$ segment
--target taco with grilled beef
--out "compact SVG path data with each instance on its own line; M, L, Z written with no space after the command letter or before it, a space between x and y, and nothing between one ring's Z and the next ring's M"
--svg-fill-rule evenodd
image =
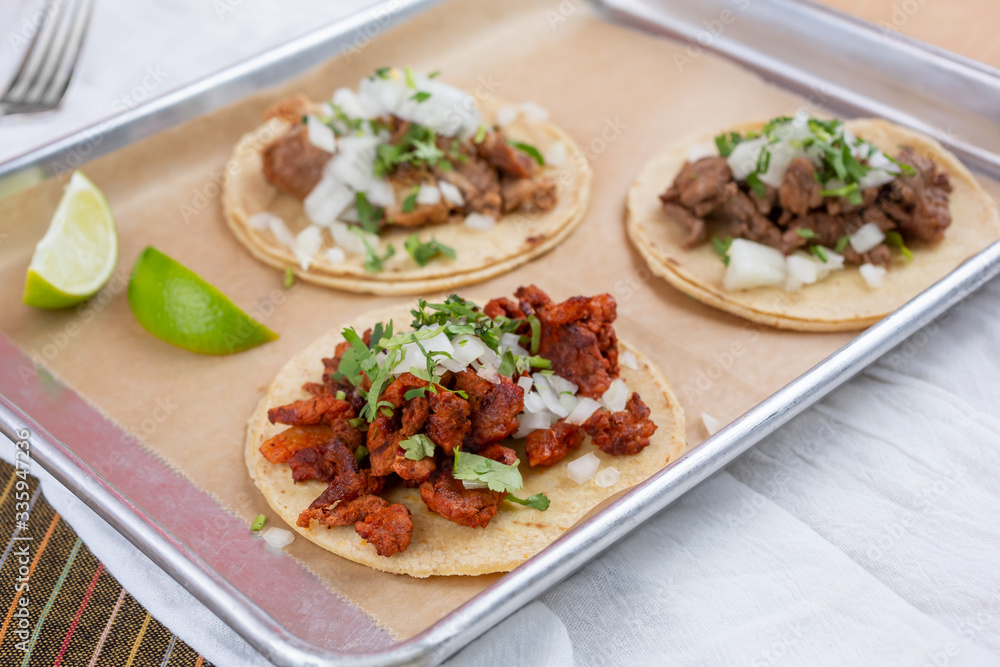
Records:
M905 303L1000 236L1000 222L994 202L959 160L933 139L879 119L825 120L802 114L734 128L715 136L689 140L653 158L641 171L627 197L627 227L630 238L654 272L695 299L750 320L781 328L809 331L855 330L867 327Z
M535 286L519 288L514 299L496 298L481 306L454 295L436 304L419 299L411 311L401 308L371 313L318 339L284 365L249 421L244 455L252 478L274 511L300 534L336 555L385 571L413 576L470 575L509 571L555 540L604 499L646 480L684 450L684 416L671 387L647 357L616 337L616 301L608 294L556 302Z
M446 290L501 274L555 247L580 223L590 198L591 170L580 147L536 103L507 104L490 97L482 99L407 68L382 68L362 80L357 89L339 88L327 102L312 102L300 96L280 103L267 112L265 123L239 140L228 166L223 198L224 215L233 234L257 259L319 285L358 292L408 294Z

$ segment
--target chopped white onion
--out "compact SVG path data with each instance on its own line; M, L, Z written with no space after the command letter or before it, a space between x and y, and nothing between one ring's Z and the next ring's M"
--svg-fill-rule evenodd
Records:
M816 283L818 272L817 262L803 253L790 255L786 258L787 266L786 290L793 291L799 289L803 285Z
M567 413L567 417L576 407L579 399L573 395L565 392L560 392L558 396L559 403Z
M501 350L505 351L510 350L513 354L525 357L530 356L530 353L519 344L520 336L513 333L506 333L501 335L501 342L500 344Z
M480 363L498 368L501 364L501 360L495 352L483 344L483 351L477 358Z
M364 107L357 94L351 88L343 87L336 90L333 95L332 102L341 108L341 109L348 117L357 118L366 118L371 117L369 113Z
M828 248L824 248L826 258L825 262L814 255L812 257L816 264L818 272L817 275L817 280L822 280L834 271L843 269L845 261L845 257Z
M427 185L425 184L420 186L417 194L416 201L418 204L427 205L435 205L439 203L441 199L441 193L439 189L432 185Z
M445 136L470 136L475 133L482 120L474 97L463 91L420 73L413 72L412 77L415 89L410 87L403 72L393 68L386 77L365 77L360 83L358 97L362 105L372 116L391 115L428 127ZM429 94L420 101L414 100L414 90Z
M518 415L519 427L513 437L516 438L524 438L535 430L548 429L555 421L555 416L547 412L539 412L535 413L523 413Z
M491 216L475 212L468 214L465 218L465 224L468 228L484 231L491 229L496 225L496 220Z
M701 412L701 418L704 426L709 435L714 435L719 429L720 425L718 420L705 412Z
M262 539L271 547L277 549L282 549L293 542L294 536L292 532L278 527L269 527L261 533Z
M284 224L278 216L268 211L261 211L249 217L248 222L250 227L258 231L265 231L270 229L272 219L276 219Z
M619 354L618 360L621 366L635 370L638 370L638 362L634 353L629 350L625 350Z
M364 255L366 250L363 238L374 248L378 246L378 238L376 235L364 232L358 227L350 227L344 223L337 221L331 223L329 230L335 243L347 253L359 255Z
M566 144L563 142L556 142L545 152L544 156L546 165L555 167L559 167L565 164L568 157L568 150Z
M464 206L464 199L461 192L458 187L446 181L438 181L438 188L445 199L452 204L456 206Z
M347 208L338 216L338 220L348 223L359 224L360 222L360 218L358 214L356 206L352 205Z
M758 137L758 138L741 142L736 145L727 159L728 166L729 165L735 180L740 181L744 180L755 170L758 160L759 154L766 144L766 137Z
M862 254L868 252L880 244L885 239L885 235L876 223L872 222L868 222L863 225L855 232L850 237L849 241L852 248L857 252Z
M355 194L327 169L320 180L303 201L304 210L307 216L313 223L328 228L355 200Z
M578 390L578 386L574 383L556 374L546 375L546 377L553 390L560 394L567 392L571 394L576 394Z
M468 335L457 336L452 342L454 347L453 360L458 363L461 363L463 367L467 366L475 359L481 356L487 348L478 337Z
M311 264L314 257L322 244L322 230L319 226L311 225L302 230L296 235L293 250L296 260L303 270L307 270Z
M736 290L767 286L779 286L784 284L786 279L786 263L784 255L777 249L745 239L733 239L728 254L729 261L724 278L724 289L729 290Z
M477 371L477 375L485 379L493 384L501 384L501 377L496 367L483 364Z
M391 207L396 203L395 192L388 180L375 178L369 184L366 192L367 198L372 205L383 207Z
M328 248L326 253L326 257L329 262L335 264L343 263L346 259L346 253L342 248L338 247Z
M314 115L308 115L306 121L307 135L310 142L316 147L329 153L334 153L336 150L336 140L333 130Z
M580 425L587 421L601 406L598 402L588 397L580 397L576 406L565 419L566 422L571 424Z
M869 263L865 263L859 267L859 272L870 288L880 288L887 271L884 267L874 265Z
M581 485L593 478L600 464L600 459L592 453L588 453L567 464L567 476L578 484Z
M526 392L524 396L524 410L529 413L538 413L546 410L545 403L538 392L532 392Z
M543 122L549 120L549 111L534 102L528 101L520 104L519 107L521 113L529 120L535 122Z
M502 128L514 122L520 113L516 106L509 105L503 105L496 111L495 121L498 126Z
M414 368L422 369L426 369L427 362L425 354L415 342L404 344L401 348L403 356L392 369L392 374L397 376L409 372Z
M290 248L295 248L295 237L281 218L277 216L273 216L268 219L269 230L280 243Z
M488 483L480 481L470 480L461 480L464 488L468 490L488 488Z
M620 471L614 467L607 467L596 474L594 480L596 485L603 488L607 488L617 484L620 478Z
M569 411L563 407L559 400L559 395L550 385L548 381L548 377L539 373L533 373L532 377L538 393L545 405L546 409L561 418L568 416Z
M620 378L616 378L611 383L608 389L601 395L601 402L610 412L619 412L625 409L626 404L630 395L630 391L624 381Z
M517 385L521 387L524 392L526 397L532 388L533 382L530 376L522 376L518 378Z

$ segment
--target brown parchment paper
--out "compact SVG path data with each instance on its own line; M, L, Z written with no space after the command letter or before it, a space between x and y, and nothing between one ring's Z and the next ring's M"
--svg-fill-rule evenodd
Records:
M230 235L222 219L218 195L222 172L235 140L258 124L262 111L277 98L300 91L318 100L386 64L408 64L427 71L442 69L446 80L482 95L540 103L586 150L595 172L592 205L581 227L555 250L516 271L472 288L477 295L509 294L519 285L535 282L557 297L610 291L619 301L619 333L657 362L677 393L687 414L689 446L705 438L700 416L704 411L726 424L848 341L852 335L783 332L748 323L696 303L653 276L625 238L623 199L638 169L648 158L685 136L794 110L804 102L717 58L599 20L582 3L523 0L495 3L455 0L371 41L359 39L360 48L285 86L139 142L83 167L113 205L122 239L118 275L88 310L48 312L28 308L19 301L30 254L48 225L65 179L52 180L0 202L0 329L19 346L246 522L262 511L276 522L248 477L242 450L246 421L280 365L315 337L366 310L407 300L340 293L301 283L284 291L280 273L253 260ZM204 357L171 347L146 333L132 316L123 292L128 273L141 248L150 243L193 269L282 336L278 341L230 357ZM496 576L417 579L382 573L347 562L300 538L287 550L336 591L362 608L395 636L402 638L418 633L491 584ZM162 421L149 418L164 403L174 406ZM995 197L998 186L985 183Z

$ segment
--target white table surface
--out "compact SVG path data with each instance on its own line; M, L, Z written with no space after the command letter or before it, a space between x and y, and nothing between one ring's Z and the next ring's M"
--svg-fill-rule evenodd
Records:
M1000 325L1000 284L994 283L668 509L575 575L465 649L452 662L463 665L832 665L1000 665L1000 362L995 333ZM371 0L285 0L226 0L180 3L163 0L100 0L79 70L63 108L42 117L0 118L0 161L97 121L129 102L151 71L161 79L142 94L157 96L368 4ZM48 498L120 582L159 620L218 666L267 663L135 549L38 468ZM0 6L0 78L12 72L20 57L15 37L25 27L20 18L42 4L38 1ZM0 453L11 460L9 442Z

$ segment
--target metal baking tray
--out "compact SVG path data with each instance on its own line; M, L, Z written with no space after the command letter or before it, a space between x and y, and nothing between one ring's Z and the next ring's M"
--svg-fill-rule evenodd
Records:
M31 379L20 372L32 362L8 341L0 337L0 432L15 441L29 440L32 459L42 466L264 655L279 665L367 665L432 664L442 661L483 632L567 576L663 508L1000 273L1000 243L995 243L645 482L631 490L425 631L400 643L356 620L359 613L339 598L328 611L356 631L351 650L335 651L295 635L194 552L181 524L164 527L143 510L143 497L125 495L85 461L87 442L132 442L133 453L115 464L136 470L167 467L75 395L41 374ZM995 131L1000 103L1000 72L813 4L791 0L605 0L594 4L603 17L687 42L692 49L709 48L775 82L840 113L878 115L932 134L976 170L1000 178L1000 136ZM0 179L51 175L74 165L68 158L85 155L90 159L279 82L333 56L362 32L378 11L383 26L400 21L435 3L431 0L391 0L380 7L345 19L136 109L0 165ZM214 534L221 540L247 531L223 523ZM185 497L173 497L177 515L184 517ZM722 21L738 8L738 21ZM74 450L62 443L73 437Z

